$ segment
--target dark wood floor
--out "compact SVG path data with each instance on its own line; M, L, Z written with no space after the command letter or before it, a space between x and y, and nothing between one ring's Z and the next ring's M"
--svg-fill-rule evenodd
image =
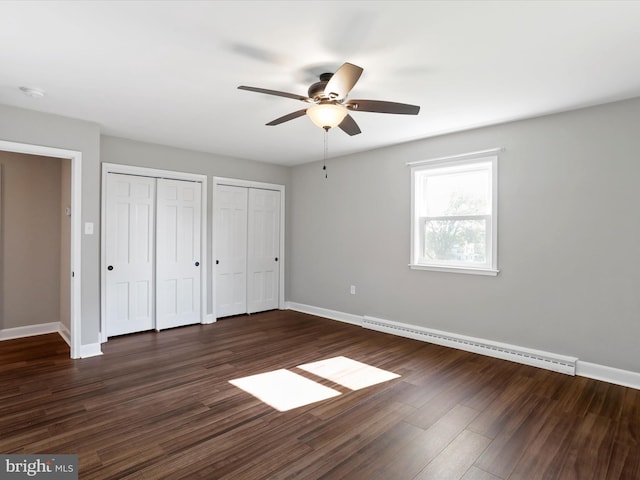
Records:
M146 479L380 479L389 480L640 479L640 391L583 378L569 376L372 331L295 312L275 311L157 333L145 333L112 339L103 346L104 356L72 361L65 343L55 334L0 342L0 453L78 453L81 479L141 478ZM284 368L342 392L340 396L285 412L278 411L227 382L231 379ZM340 355L402 375L396 379L355 392L301 370L297 365Z

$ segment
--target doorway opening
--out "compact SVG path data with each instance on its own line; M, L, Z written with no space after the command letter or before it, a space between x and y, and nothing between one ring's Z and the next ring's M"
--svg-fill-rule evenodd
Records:
M82 185L81 176L81 164L82 156L81 152L56 148L0 140L0 151L46 157L56 160L65 159L70 160L70 197L69 201L70 227L68 238L68 255L60 250L61 260L65 264L60 266L60 272L67 272L67 283L61 290L66 311L69 316L69 328L68 334L64 328L60 330L61 335L69 344L71 358L82 358L81 343L81 190Z

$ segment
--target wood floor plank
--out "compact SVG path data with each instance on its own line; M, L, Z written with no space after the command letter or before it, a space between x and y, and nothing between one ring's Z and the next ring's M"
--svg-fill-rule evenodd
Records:
M482 412L470 426L470 429L486 437L495 438L507 428L513 429L517 427L521 421L526 420L526 414L534 408L536 402L540 401L540 397L534 392L535 397L532 399L532 389L534 382L529 378L518 375L510 377L510 381L504 390ZM523 411L523 409L528 409L528 411Z
M423 478L475 480L554 480L577 479L637 480L640 476L640 391L585 378L570 376L399 337L291 311L273 311L221 320L211 325L201 325L116 337L103 345L103 356L71 361L67 345L56 333L0 342L0 453L66 453L79 455L80 478L95 480L123 479L310 480L419 480ZM283 368L341 392L339 396L282 412L231 384L230 380ZM302 364L342 356L401 375L392 380L354 391L296 367Z
M560 478L587 480L606 478L609 468L614 439L615 427L612 423L611 419L590 413L584 417L584 421L577 426L577 430L581 435L574 437L566 454L563 459L562 467L559 473Z
M353 455L347 458L334 468L325 473L321 478L327 480L374 478L374 473L384 464L415 441L416 437L421 434L424 430L404 422L398 422L361 448Z
M540 480L548 478L558 478L561 466L561 461L559 457L576 426L582 420L577 417L565 414L551 414L546 418L534 439L527 445L526 454L521 457L508 480Z
M411 407L398 403L388 404L384 407L379 403L370 402L362 407L355 407L354 410L323 423L320 427L298 438L313 448L313 452L293 462L271 477L274 480L305 478L320 478L339 463L344 461L364 447L370 442L376 440L402 421Z
M623 418L619 424L614 439L609 467L606 478L608 479L623 478L632 478L640 472L640 441L640 421ZM639 405L635 404L632 409L637 409Z
M475 465L484 470L502 478L508 478L522 458L528 447L540 433L541 427L551 413L548 400L535 395L531 395L520 404L521 409L514 411L504 420L503 427L497 434L490 444L479 458ZM528 419L537 419L532 422Z
M469 430L465 430L457 437L437 456L412 480L423 480L440 479L457 480L461 479L490 443L491 439L475 433Z
M371 478L381 479L399 478L412 479L446 448L461 432L465 430L477 415L477 411L461 405L456 405L432 425L425 430L409 445L384 462L380 462L376 471L372 473Z
M476 467L472 466L465 474L460 480L505 480L482 470Z

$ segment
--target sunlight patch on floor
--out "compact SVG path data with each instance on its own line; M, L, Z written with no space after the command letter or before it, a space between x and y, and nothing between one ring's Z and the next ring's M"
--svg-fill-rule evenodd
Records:
M280 411L286 411L333 397L340 395L339 392L285 369L264 373L228 381L233 385L256 397L265 403Z
M352 390L357 390L381 383L400 377L400 375L350 359L346 357L339 356L332 358L302 365L296 367L321 377L327 379Z

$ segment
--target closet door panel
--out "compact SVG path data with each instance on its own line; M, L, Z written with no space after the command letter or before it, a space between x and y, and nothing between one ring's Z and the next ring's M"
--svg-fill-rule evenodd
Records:
M176 180L158 179L157 208L157 242L156 265L157 298L156 305L156 330L197 323L201 321L200 295L201 273L200 261L201 253L201 183Z
M280 226L280 192L276 191L250 188L249 193L248 222L248 271L247 294L247 311L250 313L278 308L279 276Z
M109 173L107 177L106 196L106 234L105 255L107 268L105 293L107 337L152 329L154 325L153 315L154 293L154 255L155 233L154 229L155 179L151 178Z
M247 288L247 223L248 189L243 187L219 185L216 188L215 207L215 220L214 225L215 233L216 263L215 267L216 277L216 317L223 317L247 312L246 294Z

